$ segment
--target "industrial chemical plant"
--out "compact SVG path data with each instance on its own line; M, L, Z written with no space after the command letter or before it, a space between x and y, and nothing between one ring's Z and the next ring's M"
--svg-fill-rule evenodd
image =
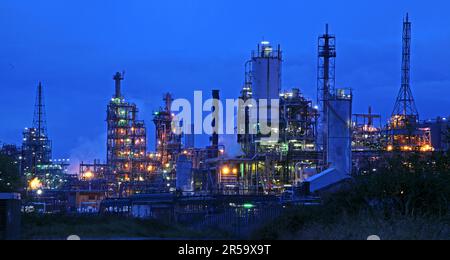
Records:
M52 142L47 133L43 90L44 86L39 82L33 125L24 130L22 147L4 146L0 153L13 157L19 163L21 171L28 185L25 191L27 198L25 210L43 212L70 212L132 215L136 217L155 217L169 219L196 214L208 215L212 212L227 209L246 210L275 205L320 203L320 192L338 186L354 176L366 172L383 163L385 159L398 154L449 151L448 129L450 125L444 116L433 120L421 120L414 100L410 77L411 63L411 22L406 15L403 25L403 47L402 51L401 88L388 122L383 122L381 115L374 113L370 106L367 113L353 113L353 102L359 98L354 96L351 89L341 88L336 82L336 36L331 34L327 24L324 34L318 37L317 97L306 97L301 89L295 88L286 92L282 82L283 52L280 45L275 46L267 41L260 42L245 64L245 78L241 93L235 96L243 101L256 100L258 106L260 100L277 100L279 104L278 126L271 131L276 132L276 139L267 139L257 122L261 114L254 115L248 105L239 107L239 120L245 123L241 129L237 129L236 141L243 152L238 156L230 156L225 145L221 143L218 122L214 121L212 125L214 132L207 147L195 147L195 134L185 134L174 132L174 126L183 122L175 122L175 113L172 109L173 95L169 93L161 93L163 104L153 114L152 120L155 131L155 137L148 136L149 125L140 118L137 105L126 99L125 73L118 72L113 76L114 92L106 108L106 161L93 158L91 162L82 162L77 173L68 172L69 160L52 159ZM216 103L220 101L220 91L212 90L211 97ZM221 115L218 104L213 104L211 111L217 116ZM148 138L155 138L155 147L148 147Z

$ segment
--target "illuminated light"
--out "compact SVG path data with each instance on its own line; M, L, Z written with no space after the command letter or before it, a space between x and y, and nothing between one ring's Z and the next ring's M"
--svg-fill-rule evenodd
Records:
M147 167L147 171L150 172L154 171L153 170L153 165L152 167L151 165Z
M234 173L232 174L237 174L238 173L238 169L236 168L234 168L232 172Z
M168 163L164 166L166 166L166 168L170 168L171 164L170 166L170 163Z
M43 192L40 188L39 191L38 189L36 193L38 194L36 195L40 195L39 196L43 194Z
M40 180L38 180L40 179L36 177L30 181L29 184L29 188L34 191L34 190L38 190L42 188L42 184Z
M222 170L222 173L225 174L229 174L230 172L230 168L225 166Z
M92 171L88 171L83 174L83 178L88 179L86 180L90 180L94 178L94 173Z
M187 153L189 152L185 150L183 153L185 155L189 154Z
M271 43L268 41L262 41L261 44L264 45L268 45Z
M425 145L420 148L421 152L430 152L434 151L434 148L430 145L426 144L428 145Z
M254 205L250 203L247 203L242 206L246 209L251 209L255 207Z
M388 151L390 152L394 150L394 147L391 145L390 144L387 148L387 152Z

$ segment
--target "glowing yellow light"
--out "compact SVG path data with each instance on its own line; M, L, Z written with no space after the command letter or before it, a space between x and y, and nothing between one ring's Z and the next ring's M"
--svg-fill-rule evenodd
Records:
M83 174L83 178L88 179L86 180L90 180L94 178L94 173L92 171L88 171Z
M387 147L387 151L391 152L392 150L393 152L393 148L394 149L392 145L390 145Z
M234 173L232 174L237 174L238 173L238 169L236 168L234 168L232 172Z
M153 165L152 167L151 165L147 167L148 172L152 172L153 170Z
M428 144L423 146L419 149L423 152L430 152L434 151L434 148L430 145Z
M229 174L230 172L230 168L226 166L222 169L222 173L225 174Z
M37 190L41 189L42 188L42 184L40 180L38 180L40 179L36 177L30 181L29 184L29 188L34 191Z

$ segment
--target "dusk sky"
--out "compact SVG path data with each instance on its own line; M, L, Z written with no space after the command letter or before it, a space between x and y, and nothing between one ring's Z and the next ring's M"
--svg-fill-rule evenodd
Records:
M450 115L450 21L448 1L408 1L404 0L352 1L286 1L246 0L242 1L222 0L182 0L176 1L130 0L126 1L106 0L0 0L0 26L1 30L0 59L1 92L0 99L0 142L20 144L22 129L32 125L36 88L39 81L43 82L47 114L48 132L53 142L54 158L78 157L82 159L105 159L106 141L106 106L114 92L113 73L126 70L123 92L127 100L137 104L149 130L149 149L154 149L154 130L151 113L161 105L164 92L172 92L175 97L192 98L194 90L203 90L208 98L212 88L220 89L224 98L238 97L244 78L244 64L257 44L264 39L281 45L284 53L283 85L286 90L298 86L306 96L315 100L317 71L317 36L324 32L325 23L329 23L331 32L337 36L337 87L354 89L354 112L366 112L369 105L386 120L392 111L400 85L402 19L408 11L413 24L412 87L421 118L425 119Z

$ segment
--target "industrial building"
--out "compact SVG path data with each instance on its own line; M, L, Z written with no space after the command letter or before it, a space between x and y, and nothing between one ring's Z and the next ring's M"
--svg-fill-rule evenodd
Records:
M162 106L154 112L151 119L155 128L155 145L153 153L148 150L148 132L144 121L139 118L137 106L126 99L122 92L123 73L118 72L113 76L115 92L107 106L106 124L107 136L105 161L95 160L91 163L82 162L77 173L73 175L66 174L69 161L52 159L52 144L47 134L42 84L39 83L33 127L24 131L22 148L16 150L11 147L4 147L1 152L16 156L20 152L21 168L29 183L29 189L35 196L37 203L55 211L65 207L68 211L82 213L98 212L141 216L180 216L174 213L189 210L208 213L207 204L213 203L241 209L250 202L258 202L270 197L270 204L281 197L282 204L315 202L317 193L344 182L369 168L374 169L395 152L399 153L445 151L449 149L449 123L446 117L421 122L413 97L410 82L411 24L407 15L403 24L403 53L401 89L388 125L383 124L381 115L373 112L371 106L367 113L353 113L353 89L339 88L336 83L336 36L331 33L327 24L324 33L318 37L317 62L317 100L306 97L299 88L286 88L282 82L284 57L280 44L275 47L268 41L261 42L245 64L244 84L239 97L243 102L238 107L237 140L242 152L239 156L230 156L225 145L220 143L220 90L212 90L213 103L211 109L215 119L211 126L213 130L208 146L200 148L195 146L195 137L193 133L181 134L175 130L185 122L176 122L172 109L173 95L169 93L164 94Z
M25 176L28 183L28 190L36 195L41 195L46 190L56 190L62 187L66 183L67 169L69 165L69 160L52 160L52 143L47 133L45 107L44 101L43 88L42 84L38 83L33 123L32 128L25 128L23 135L23 140L21 150L21 173Z
M401 73L402 77L401 86L391 118L387 127L388 140L386 149L390 152L394 151L413 152L430 152L434 150L431 140L431 129L427 127L421 127L419 123L419 115L412 92L411 87L410 71L411 67L411 30L412 24L409 19L409 15L406 15L403 24L403 37L402 60L402 69Z
M173 99L171 94L167 93L164 98L165 107L154 113L153 121L155 125L156 129L156 151L160 161L162 165L173 163L176 159L177 154L181 154L182 142L182 136L176 133L175 134L173 122L175 125L177 123L173 121L174 116L171 110L171 107Z
M117 187L119 194L129 194L143 188L141 184L149 179L149 174L147 162L147 143L146 128L143 121L138 120L138 110L136 105L131 103L127 102L121 92L121 83L124 78L122 73L117 72L113 78L115 82L115 93L107 108L107 163L111 168L111 170L115 177L118 185Z

